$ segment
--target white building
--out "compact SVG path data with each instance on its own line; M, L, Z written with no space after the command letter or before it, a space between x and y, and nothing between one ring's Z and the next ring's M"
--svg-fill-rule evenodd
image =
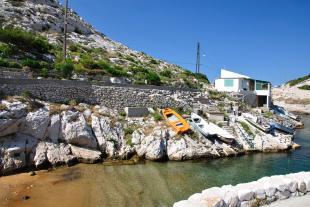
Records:
M269 108L271 105L271 83L267 81L256 80L244 75L233 72L227 70L221 69L221 77L215 80L215 87L218 91L227 92L234 92L243 94L247 102L254 107L262 107L264 106Z

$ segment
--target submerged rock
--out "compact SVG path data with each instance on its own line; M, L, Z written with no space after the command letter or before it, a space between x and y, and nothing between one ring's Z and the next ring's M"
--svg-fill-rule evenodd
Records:
M61 128L61 139L68 143L72 144L93 149L97 149L97 141L92 132L91 128L88 126L84 117L80 112L67 111L62 113Z

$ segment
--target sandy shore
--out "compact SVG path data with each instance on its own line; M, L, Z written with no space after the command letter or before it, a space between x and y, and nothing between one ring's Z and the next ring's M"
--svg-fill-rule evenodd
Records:
M84 179L79 179L80 177L78 167L67 168L63 167L51 172L45 171L37 171L35 176L30 176L29 173L24 173L11 176L1 177L0 182L0 206L4 207L8 206L13 207L37 207L42 206L43 202L45 207L50 207L55 206L55 198L63 198L57 202L57 206L61 207L64 206L73 206L78 207L87 206L87 194L84 193L87 191L87 185L80 186ZM75 199L71 199L73 195Z

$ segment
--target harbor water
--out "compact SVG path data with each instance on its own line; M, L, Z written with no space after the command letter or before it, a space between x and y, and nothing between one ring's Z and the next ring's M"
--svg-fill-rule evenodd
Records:
M34 207L45 206L72 206L76 207L83 206L132 207L143 206L147 207L157 206L159 207L170 206L175 202L187 198L191 195L209 187L253 181L265 176L290 173L302 171L310 171L310 116L305 116L303 120L305 124L305 128L297 131L295 141L302 146L299 150L286 153L256 153L238 157L234 157L212 160L180 162L167 162L163 163L155 162L146 162L145 164L129 165L111 165L109 166L101 164L91 165L80 164L69 168L64 167L51 171L41 171L35 176L29 176L27 173L0 178L0 206L30 206Z

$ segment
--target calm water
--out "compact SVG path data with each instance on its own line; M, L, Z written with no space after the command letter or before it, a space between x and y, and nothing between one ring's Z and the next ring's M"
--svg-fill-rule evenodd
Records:
M27 192L32 198L27 201L16 201L9 203L2 203L9 206L40 206L43 204L49 206L80 206L170 206L175 202L187 198L192 194L203 190L210 187L252 181L264 176L303 171L310 171L310 116L304 118L305 129L298 131L296 137L295 141L303 146L301 149L290 153L277 153L263 154L259 153L235 158L220 159L201 162L175 162L159 163L149 162L139 165L127 165L105 166L100 164L96 165L78 165L71 168L62 168L51 172L36 176L35 180L30 181L34 185L33 189L21 191L21 194Z

